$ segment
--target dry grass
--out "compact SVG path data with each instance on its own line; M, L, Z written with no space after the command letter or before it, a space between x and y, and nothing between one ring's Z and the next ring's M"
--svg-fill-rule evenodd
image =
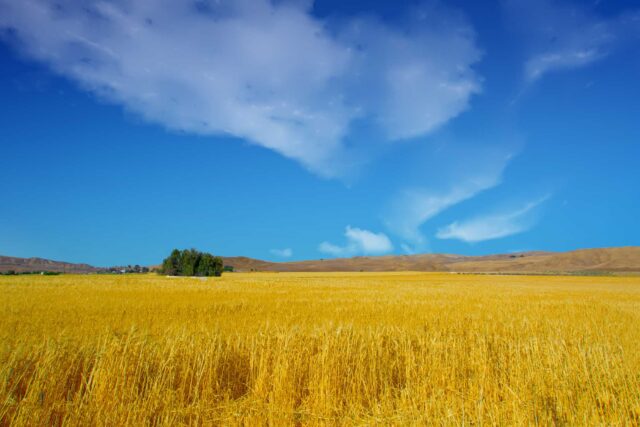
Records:
M112 276L0 277L0 424L31 425L55 424L80 425L199 424L212 425L335 425L512 424L637 425L640 421L640 279L631 277L562 277L484 276L418 273L344 273L266 274L228 274L219 280L175 279L153 276Z

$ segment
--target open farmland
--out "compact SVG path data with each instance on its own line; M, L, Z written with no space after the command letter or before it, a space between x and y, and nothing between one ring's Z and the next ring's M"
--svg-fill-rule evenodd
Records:
M41 424L156 425L202 424L211 425L335 425L510 424L637 425L640 421L640 277L498 276L437 273L256 273L228 274L216 279L165 278L154 275L130 276L0 276L0 424L31 425Z

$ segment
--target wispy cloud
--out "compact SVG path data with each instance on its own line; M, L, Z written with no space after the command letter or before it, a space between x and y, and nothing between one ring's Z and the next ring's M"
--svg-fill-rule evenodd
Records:
M321 243L318 249L322 252L334 256L351 256L361 254L383 254L393 251L393 245L388 237L383 233L377 233L367 230L347 226L344 234L348 242L343 246L336 245L326 241Z
M272 249L271 248L270 253L278 257L283 258L291 258L293 255L293 250L290 248L285 248L283 249Z
M601 49L595 48L589 48L565 51L563 52L547 52L536 55L529 59L525 65L525 73L527 80L531 82L536 80L548 72L553 70L567 68L576 68L583 65L586 65L604 56L604 52Z
M537 207L547 200L549 196L548 196L529 202L523 206L503 212L495 213L488 215L476 217L462 222L454 222L445 227L438 230L436 237L440 239L455 239L471 243L501 238L520 233L528 230L535 225L536 218L534 214Z
M258 144L302 163L312 171L325 176L340 176L358 159L351 159L346 143L352 121L367 119L388 141L428 134L466 109L471 96L480 91L480 80L471 67L481 58L472 28L462 17L443 6L426 6L399 29L374 19L349 18L337 26L311 15L311 2L285 2L265 0L175 1L168 0L55 2L44 0L0 0L0 31L26 55L47 64L58 73L75 81L82 87L147 119L173 129L203 135L227 134Z
M638 11L631 11L612 18L602 18L594 11L594 4L544 0L504 0L508 18L517 31L522 32L529 44L529 54L524 67L525 80L533 82L550 72L581 67L597 61L607 56L632 33L638 34L637 28L633 29L638 23Z
M456 159L461 163L468 163L468 167L455 176L450 183L442 183L440 189L432 187L420 188L407 188L400 191L391 202L390 208L385 217L385 223L392 232L410 243L402 245L405 252L421 251L426 243L425 237L420 229L422 225L442 212L451 207L474 197L480 193L500 184L504 169L512 157L512 154L504 154L491 159L485 156L479 155L471 159Z

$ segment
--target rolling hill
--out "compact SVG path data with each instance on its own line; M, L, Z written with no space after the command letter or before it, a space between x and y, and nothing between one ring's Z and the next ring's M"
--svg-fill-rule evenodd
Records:
M100 268L94 267L87 264L78 264L56 261L40 258L23 258L4 256L0 256L0 272L14 271L17 272L39 272L43 271L52 272L69 273L82 274L93 273L103 270Z
M613 248L585 249L566 252L528 252L482 256L468 256L439 254L399 255L343 258L276 263L241 257L229 257L224 259L226 265L233 265L236 271L269 271L286 272L301 271L314 272L343 271L435 271L501 273L565 273L588 272L640 272L640 247L619 247Z
M368 271L372 272L389 271L431 271L473 273L559 273L640 272L640 246L586 249L565 252L544 252L540 251L480 256L469 256L442 254L371 256L287 262L271 262L245 257L223 257L224 265L233 266L237 272L256 271L291 272ZM12 270L18 272L47 271L86 274L104 270L85 264L75 264L38 258L21 258L0 256L0 273Z

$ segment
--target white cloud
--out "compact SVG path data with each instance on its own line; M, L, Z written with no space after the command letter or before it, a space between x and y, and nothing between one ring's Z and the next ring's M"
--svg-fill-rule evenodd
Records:
M406 244L407 243L402 243L401 246L401 248L406 254L411 255L415 254L416 252L415 248L410 245Z
M289 258L293 256L293 250L290 248L285 248L283 249L272 249L271 248L270 253L278 257L285 258Z
M356 252L352 252L351 248L347 247L341 247L325 241L320 244L318 248L319 251L334 256L347 256L352 255Z
M617 17L606 19L598 16L589 4L544 0L504 0L507 14L514 27L525 35L529 44L529 56L524 66L525 79L529 82L534 82L546 74L557 70L577 68L593 63L607 56L631 32L638 32L632 28L639 22L637 12L623 14Z
M141 116L172 129L203 135L226 134L245 139L298 161L311 170L325 176L342 175L356 159L350 159L346 145L351 123L357 119L369 119L387 139L401 139L429 133L468 108L469 98L480 90L479 79L471 67L481 58L472 29L465 20L445 8L434 6L413 14L412 21L397 29L374 19L352 19L335 28L310 13L310 2L273 2L269 0L174 1L168 0L53 2L46 0L0 0L0 31L28 56L48 64L53 70L79 83L82 87Z
M436 237L440 239L455 239L471 243L501 238L520 233L529 230L535 223L535 216L532 215L538 206L548 199L548 196L542 198L528 203L517 209L504 212L481 216L462 222L454 222L445 227L438 230Z
M566 68L576 68L590 63L602 57L604 54L600 49L594 48L589 48L582 50L570 50L559 52L547 52L535 55L526 62L525 67L525 73L528 81L535 81L549 71Z
M430 188L408 188L399 192L392 201L390 208L385 217L385 223L392 232L412 244L403 246L404 252L416 252L425 249L426 240L420 229L422 225L448 208L474 197L478 194L500 184L503 171L513 155L509 154L490 159L485 155L477 155L471 159L459 159L460 163L467 163L467 167L454 177L454 182L442 185L442 189Z
M367 230L347 226L345 230L345 237L348 239L346 245L340 246L327 242L322 242L319 246L320 251L333 256L351 256L359 254L380 254L387 253L393 250L393 246L389 238L383 233L377 233Z

